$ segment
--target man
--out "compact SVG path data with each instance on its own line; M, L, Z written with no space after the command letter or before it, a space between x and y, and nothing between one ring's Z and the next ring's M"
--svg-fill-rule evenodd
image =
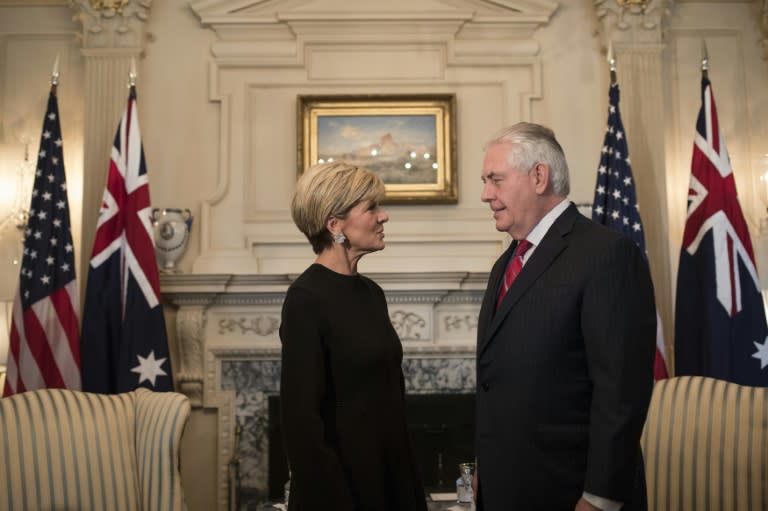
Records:
M478 324L476 426L477 473L474 483L479 511L529 510L628 510L645 508L646 495L639 442L650 399L656 330L654 295L649 270L639 249L631 240L586 218L568 201L569 177L565 156L552 131L538 124L519 123L502 131L487 144L482 173L482 201L490 204L497 230L507 232L514 240L493 267L481 309Z

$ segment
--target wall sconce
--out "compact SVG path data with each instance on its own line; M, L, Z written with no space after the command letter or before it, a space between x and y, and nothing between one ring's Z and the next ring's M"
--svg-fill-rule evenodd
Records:
M5 215L0 218L0 240L5 231L10 228L22 230L26 227L28 216L28 210L34 178L35 163L29 159L29 145L28 141L25 145L23 161L17 164L15 169L0 177L3 182L0 193L0 204L7 204Z

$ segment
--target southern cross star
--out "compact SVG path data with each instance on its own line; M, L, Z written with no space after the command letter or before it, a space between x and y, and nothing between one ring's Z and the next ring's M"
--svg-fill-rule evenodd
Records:
M158 376L168 375L161 367L166 358L155 359L154 352L153 349L149 355L145 358L137 354L139 365L131 369L131 371L139 374L139 380L138 384L141 384L144 380L149 381L154 388L157 375Z

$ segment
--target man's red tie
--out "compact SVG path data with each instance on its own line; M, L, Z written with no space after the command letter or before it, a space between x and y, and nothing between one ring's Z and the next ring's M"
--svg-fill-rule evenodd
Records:
M532 246L532 245L527 239L522 239L515 248L511 259L506 268L502 284L500 288L499 295L497 300L496 309L500 305L512 284L519 274L523 265L523 258L525 254Z

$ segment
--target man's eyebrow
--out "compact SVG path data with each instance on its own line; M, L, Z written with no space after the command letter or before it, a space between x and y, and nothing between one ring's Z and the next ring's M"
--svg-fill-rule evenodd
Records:
M492 171L485 175L481 175L481 180L492 179L499 177L499 174L494 171Z

